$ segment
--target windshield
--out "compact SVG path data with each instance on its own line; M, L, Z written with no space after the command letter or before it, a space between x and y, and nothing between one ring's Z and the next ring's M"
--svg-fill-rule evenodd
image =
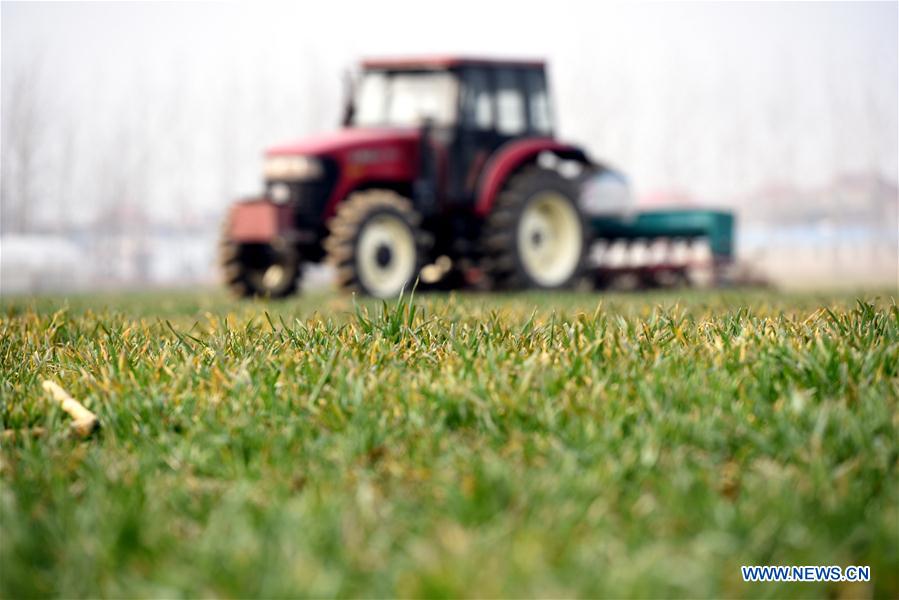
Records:
M355 96L354 111L351 124L355 126L420 126L425 119L431 119L435 125L452 125L455 119L456 93L456 77L448 72L396 72L372 71L363 74Z

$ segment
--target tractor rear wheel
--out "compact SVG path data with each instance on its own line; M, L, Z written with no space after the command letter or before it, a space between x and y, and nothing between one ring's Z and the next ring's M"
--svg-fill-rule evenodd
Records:
M219 251L219 261L227 286L232 293L239 297L257 297L280 298L293 294L297 289L297 282L300 270L300 262L296 251L291 248L276 248L268 244L242 244L223 238Z
M341 203L330 225L330 234L325 243L329 263L336 268L337 285L343 289L381 298L395 297L404 290L409 291L418 276L426 255L426 236L420 228L421 217L408 199L392 191L376 189L357 192Z
M577 186L554 171L537 167L529 167L512 176L498 198L492 212L487 218L482 235L483 269L492 286L509 289L533 288L556 289L570 286L577 282L584 269L589 248L590 230L578 205Z

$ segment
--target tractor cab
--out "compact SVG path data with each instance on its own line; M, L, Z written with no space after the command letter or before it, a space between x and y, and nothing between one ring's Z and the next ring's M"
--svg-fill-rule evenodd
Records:
M518 138L535 137L553 137L552 117L544 64L536 61L493 61L474 59L429 58L416 60L371 60L364 62L347 108L345 126L351 128L413 127L422 129L426 158L436 162L432 169L439 178L434 191L446 205L456 207L470 204L475 194L478 178L488 159L498 148Z

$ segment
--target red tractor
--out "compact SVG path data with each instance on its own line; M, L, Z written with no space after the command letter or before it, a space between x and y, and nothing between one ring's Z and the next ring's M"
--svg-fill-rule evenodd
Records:
M582 278L592 234L579 204L580 183L585 175L602 169L590 161L582 149L555 140L545 69L543 62L437 57L433 58L365 61L347 106L342 130L270 149L265 155L265 190L263 196L233 205L225 226L221 258L228 285L237 295L283 297L296 291L303 264L327 261L334 266L339 287L378 297L390 297L410 289L419 276L424 284L454 287L475 284L496 289L563 288Z

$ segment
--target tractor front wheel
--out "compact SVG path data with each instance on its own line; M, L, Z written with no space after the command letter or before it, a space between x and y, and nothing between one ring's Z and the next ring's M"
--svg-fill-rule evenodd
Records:
M589 230L578 204L577 186L554 171L536 167L523 170L511 178L500 195L484 226L482 248L484 271L493 286L509 289L533 288L552 289L564 288L576 283L584 268L589 247Z
M367 190L354 193L338 207L337 213L330 224L330 235L325 243L329 263L335 267L338 287L380 298L396 297L404 290L410 290L424 263L426 235L420 230L421 218L409 200L390 190Z
M281 298L293 294L296 290L301 265L296 251L290 247L277 248L269 244L255 244L239 243L225 239L221 243L219 261L228 287L232 293L239 297L255 297Z

